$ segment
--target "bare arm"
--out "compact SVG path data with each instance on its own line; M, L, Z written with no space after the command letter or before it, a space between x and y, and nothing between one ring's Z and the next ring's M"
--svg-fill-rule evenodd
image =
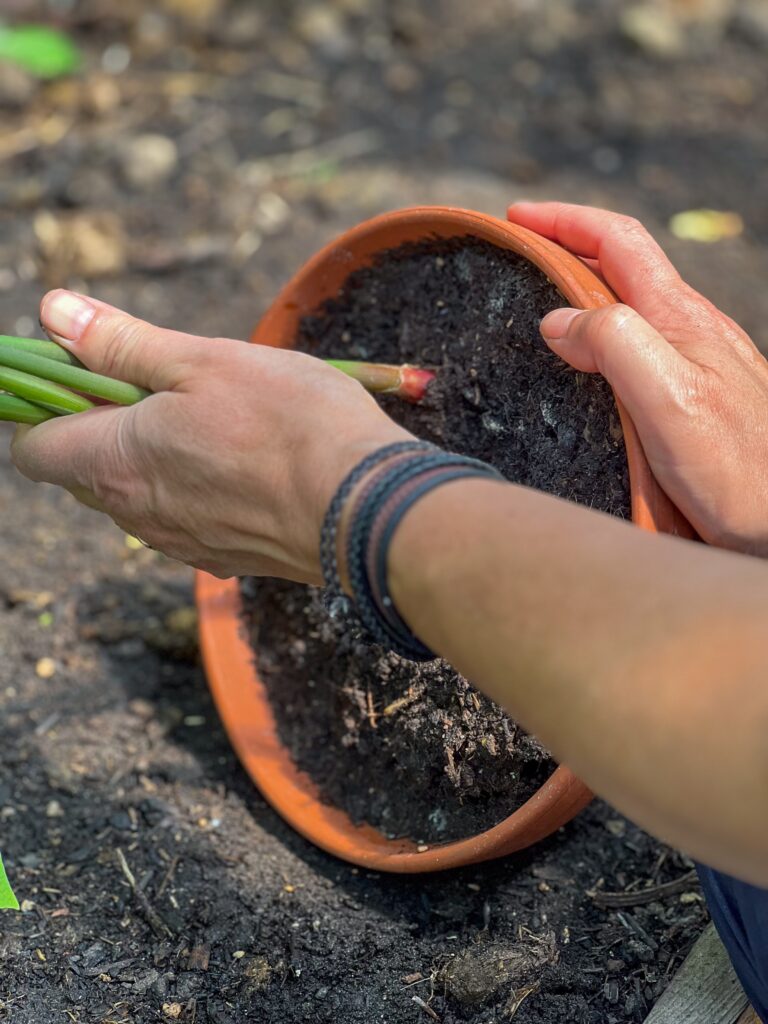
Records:
M599 793L653 832L711 864L763 885L768 881L768 567L759 561L677 540L650 536L613 519L516 486L476 481L449 485L428 496L407 515L391 550L391 585L396 604L415 632L533 732Z

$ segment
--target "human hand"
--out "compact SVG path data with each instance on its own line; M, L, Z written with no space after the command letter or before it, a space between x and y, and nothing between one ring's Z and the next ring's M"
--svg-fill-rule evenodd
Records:
M310 355L223 339L205 339L153 327L103 303L58 290L43 298L40 322L90 369L155 391L136 406L100 408L51 420L32 428L19 427L13 445L13 462L30 479L60 484L88 504L108 513L120 527L170 556L222 577L245 574L278 576L310 583L320 582L318 550L322 519L334 492L348 470L372 450L411 435L390 420L358 383Z
M707 543L768 557L768 363L742 329L682 280L666 256L640 223L630 218L598 209L558 203L516 203L507 210L509 219L561 244L595 267L624 304L591 311L555 310L543 319L541 332L550 348L578 370L601 373L609 382L633 420L652 469L660 485Z

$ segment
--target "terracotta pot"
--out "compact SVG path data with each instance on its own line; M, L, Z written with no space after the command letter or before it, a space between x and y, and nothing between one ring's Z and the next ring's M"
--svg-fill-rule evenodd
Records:
M370 826L355 826L344 812L321 801L314 783L296 767L279 738L270 703L255 668L254 655L241 624L239 586L236 580L222 581L199 572L196 582L203 658L208 679L222 721L243 765L269 802L298 832L330 853L369 869L413 873L458 867L516 852L546 837L573 818L593 797L586 785L562 765L524 805L496 826L469 838L420 850L409 840L390 840ZM379 216L351 229L314 256L284 288L257 327L252 340L263 345L292 346L300 319L338 291L350 272L370 262L374 253L407 242L433 237L476 236L526 257L543 271L573 307L590 309L616 302L614 295L580 260L557 245L525 229L485 214L453 208L417 207ZM634 523L648 530L692 536L691 529L654 480L634 427L624 410L619 406L628 457Z

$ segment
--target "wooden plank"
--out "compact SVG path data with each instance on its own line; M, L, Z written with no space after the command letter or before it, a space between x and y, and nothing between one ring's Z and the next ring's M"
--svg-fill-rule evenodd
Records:
M738 1019L737 1024L761 1024L761 1021L752 1007L750 1005Z
M699 938L685 961L647 1018L644 1024L751 1024L749 1016L743 1022L740 1017L748 1006L748 1001L714 926L710 924Z

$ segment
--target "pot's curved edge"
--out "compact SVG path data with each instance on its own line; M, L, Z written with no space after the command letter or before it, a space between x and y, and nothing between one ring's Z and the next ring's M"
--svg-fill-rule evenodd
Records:
M592 800L592 792L569 768L561 766L528 801L500 823L476 837L423 849L408 841L389 840L371 826L355 826L345 813L322 803L311 780L297 769L279 740L267 697L257 672L252 651L240 627L240 584L235 580L222 581L198 571L196 587L203 658L213 697L233 746L248 773L277 812L303 836L334 855L363 867L399 873L417 873L458 867L509 854L538 842L571 819ZM415 207L380 215L354 227L318 251L288 282L260 321L251 339L254 343L284 346L292 342L300 318L332 294L354 268L370 261L374 253L404 241L403 230L412 238L428 234L442 238L470 232L523 255L546 273L571 304L588 310L616 302L614 294L581 260L547 239L501 219L453 207ZM630 472L633 522L644 529L694 536L693 532L653 478L633 423L618 402Z
M397 243L401 229L428 228L431 235L449 237L461 233L472 233L525 256L543 271L573 306L586 309L597 308L615 303L616 297L610 288L581 260L557 244L527 229L490 215L451 206L416 206L382 214L360 223L327 244L311 257L283 288L257 325L251 340L259 344L281 346L294 337L301 316L315 308L319 302L333 294L353 268L371 259L363 255L372 236L381 241L380 249ZM636 430L622 403L616 400L625 440L631 485L633 523L644 529L696 540L696 533L653 477Z
M223 580L197 571L195 595L200 621L200 642L209 686L230 740L243 766L271 805L296 831L328 852L360 866L397 873L420 873L464 866L517 851L546 836L563 822L563 815L573 816L591 801L592 794L570 770L560 766L534 796L516 811L516 828L511 836L508 824L512 816L483 833L463 840L422 849L409 840L389 840L371 826L353 826L346 814L321 802L313 782L295 767L286 749L280 744L269 702L255 665L253 653L241 624L242 603L237 579Z

